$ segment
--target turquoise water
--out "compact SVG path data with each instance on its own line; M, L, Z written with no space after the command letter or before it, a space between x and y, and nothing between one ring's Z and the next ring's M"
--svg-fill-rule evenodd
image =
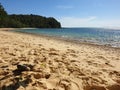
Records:
M75 40L79 42L80 41L88 42L93 43L105 45L110 45L114 47L120 47L120 30L109 29L97 28L63 28L59 29L31 29L19 30L15 30L19 32L29 33L38 34L38 35L40 34L50 36L55 36L71 40Z

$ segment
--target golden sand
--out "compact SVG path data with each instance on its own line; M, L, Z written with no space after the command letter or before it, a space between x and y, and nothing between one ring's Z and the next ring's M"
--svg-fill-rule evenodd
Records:
M8 29L0 29L0 90L120 90L120 49L117 49L109 47L85 44L76 44L68 42L62 41L40 36L39 37L34 35L17 33L3 30L10 30Z

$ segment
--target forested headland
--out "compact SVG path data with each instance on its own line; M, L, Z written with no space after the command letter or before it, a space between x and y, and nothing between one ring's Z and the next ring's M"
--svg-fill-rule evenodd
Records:
M61 28L61 26L60 22L58 22L55 18L51 17L46 17L38 15L32 15L34 14L26 15L20 14L18 15L14 14L10 15L5 11L4 7L0 4L0 28L25 28L29 27L34 28Z

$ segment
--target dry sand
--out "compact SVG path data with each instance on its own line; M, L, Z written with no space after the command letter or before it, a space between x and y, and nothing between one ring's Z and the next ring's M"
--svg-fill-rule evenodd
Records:
M34 35L17 33L13 32L5 31L3 30L10 30L8 29L0 29L0 90L120 90L120 49L116 49L108 47L102 46L93 45L85 44L76 44L68 42L53 39L46 37L47 38L40 36L39 37Z

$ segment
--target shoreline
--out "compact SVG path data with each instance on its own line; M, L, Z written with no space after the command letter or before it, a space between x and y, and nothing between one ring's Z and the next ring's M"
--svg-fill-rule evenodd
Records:
M38 34L24 32L14 31L15 30L22 29L20 30L29 29L36 29L34 28L3 28L2 27L3 31L8 31L9 32L21 34L28 35L36 37L48 39L48 40L51 39L57 41L59 41L63 43L65 42L66 43L76 45L78 46L83 45L95 47L101 49L105 50L103 49L107 50L110 49L114 51L114 49L117 53L117 51L120 52L120 47L113 47L110 45L106 45L98 44L90 42L79 41L79 42L76 40L67 39L57 36L59 37L55 36L53 36ZM0 30L1 32L1 28Z
M30 35L37 36L45 38L49 38L57 40L60 40L64 42L65 41L66 42L70 42L74 44L79 44L77 45L81 44L90 45L99 46L97 47L101 46L99 47L111 48L116 49L120 49L120 47L113 46L109 44L101 44L93 42L85 41L79 41L74 39L70 39L57 36L53 36L40 34L31 33L25 32L16 31L17 29L23 30L30 29L37 29L35 28L10 28L11 29L9 30L5 30L7 31L11 31L18 33L29 34ZM5 29L9 29L9 28L5 28ZM3 31L4 31L4 30L3 29ZM15 30L15 31L14 31L14 30Z
M89 42L89 41L79 41L74 39L68 39L68 38L59 37L59 36L50 36L51 35L35 34L36 33L20 32L20 31L16 31L16 30L20 29L20 30L26 30L26 29L37 29L37 28L0 28L0 31L1 31L1 29L2 29L3 31L10 31L10 32L21 33L21 34L28 34L28 35L38 36L38 37L48 38L49 39L50 38L50 39L59 40L64 42L65 41L65 42L69 42L74 44L78 44L79 45L79 44L91 45L91 46L104 47L104 48L113 48L113 49L120 49L120 47L113 46L109 44L99 44L99 43L95 43L95 42ZM14 31L15 30L15 31Z
M39 34L29 33L25 32L21 32L12 30L12 32L24 34L31 35L44 38L48 39L59 40L62 42L66 42L76 45L88 45L97 47L102 48L109 48L117 50L119 49L120 51L120 47L114 47L108 44L103 45L101 44L89 42L84 41L80 41L72 39L64 38L57 36L52 36ZM24 30L23 28L19 28L22 30L23 29ZM36 29L34 28L30 28L31 29ZM25 29L29 29L29 28L25 28ZM17 30L16 28L15 30ZM10 30L10 32L11 32L11 31Z
M113 48L105 46L89 44L85 44L83 43L79 44L68 41L60 40L55 38L24 33L16 32L10 30L4 31L0 30L0 40L1 38L0 47L0 89L10 89L12 90L18 86L17 89L20 90L93 90L91 89L100 90L119 90L120 88L120 82L119 84L120 79L119 74L120 76L120 70L119 66L120 60L120 49Z

